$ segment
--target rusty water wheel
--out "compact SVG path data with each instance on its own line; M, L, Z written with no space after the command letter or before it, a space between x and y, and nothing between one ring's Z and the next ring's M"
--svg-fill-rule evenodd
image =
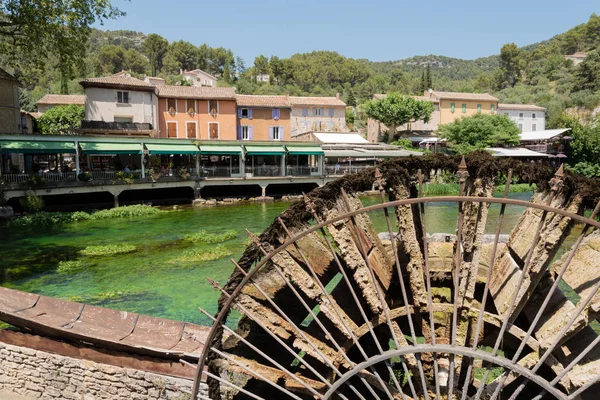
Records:
M596 399L600 374L600 337L590 326L600 311L600 223L596 220L600 203L589 218L581 217L582 199L564 189L562 167L549 184L550 190L536 193L530 203L507 198L512 174L509 170L504 197L493 197L494 179L469 177L464 162L459 168L460 196L423 198L421 170L414 181L390 187L377 170L375 185L380 189L381 203L364 208L359 198L342 190L334 204L317 206L310 197L305 197L306 215L311 217L289 229L280 218L281 236L268 242L252 235L253 245L263 255L246 271L234 262L239 283L227 291L213 281L213 286L223 294L220 310L215 321L200 363L196 388L201 380L209 383L211 399L494 399ZM454 202L458 210L456 234L448 243L427 238L427 203ZM511 232L506 243L500 241L506 208L519 206L525 210L517 223L503 228ZM484 244L484 234L491 203L499 209L492 241ZM562 246L575 223L578 228L573 246ZM378 232L372 220L379 217Z

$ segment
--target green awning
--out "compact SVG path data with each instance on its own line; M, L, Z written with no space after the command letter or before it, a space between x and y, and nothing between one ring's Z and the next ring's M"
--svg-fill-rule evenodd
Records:
M142 154L142 148L141 143L113 143L91 142L80 142L79 144L84 154L97 155L99 154L104 155L131 154Z
M169 155L174 154L178 154L193 155L200 154L198 147L192 144L155 144L145 143L145 145L148 150L149 154L165 154Z
M0 147L3 153L42 154L56 154L63 153L74 154L76 150L74 142L43 141L0 141Z
M200 144L200 153L208 155L224 155L241 154L243 149L238 145L236 146L216 145L212 145Z
M322 155L325 153L324 152L320 146L300 146L286 145L287 152L291 155Z
M285 150L284 146L252 146L246 145L245 148L248 155L284 155L286 151Z

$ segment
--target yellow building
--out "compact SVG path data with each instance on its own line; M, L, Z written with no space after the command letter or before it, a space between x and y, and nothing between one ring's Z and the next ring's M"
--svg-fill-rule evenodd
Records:
M417 121L397 127L396 137L404 137L416 144L432 135L440 125L451 123L463 117L471 116L478 113L487 114L493 114L497 113L498 107L498 99L487 93L465 93L455 92L425 91L424 96L411 96L418 100L422 100L431 101L434 106L434 111L431 115L430 120L426 123L423 121ZM383 133L387 131L387 127L378 121L369 119L368 124L368 138L369 142L377 142ZM382 99L387 96L384 94L374 94L373 99Z

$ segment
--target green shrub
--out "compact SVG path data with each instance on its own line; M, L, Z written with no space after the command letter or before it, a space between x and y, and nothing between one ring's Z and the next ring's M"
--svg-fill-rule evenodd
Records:
M134 252L137 248L133 245L127 244L119 244L115 245L109 245L89 246L79 252L82 254L88 256L105 256L118 254L122 254Z
M202 230L194 234L185 235L184 240L185 240L197 243L206 243L210 244L219 243L229 240L233 239L237 236L238 232L234 230L228 230L221 234L212 234Z
M36 173L30 175L29 176L26 182L28 186L39 186L45 183L45 179L40 175Z
M131 173L127 173L123 171L120 171L115 173L115 183L119 183L120 182L128 184L132 184L133 182L133 174Z
M78 175L78 180L82 182L88 182L92 180L92 175L88 172L83 172Z
M182 167L178 169L178 176L183 180L189 180L191 175L190 172L190 168L188 167Z
M19 202L21 206L28 213L36 213L40 212L44 205L42 198L36 195L32 192L27 192L25 196L20 199Z

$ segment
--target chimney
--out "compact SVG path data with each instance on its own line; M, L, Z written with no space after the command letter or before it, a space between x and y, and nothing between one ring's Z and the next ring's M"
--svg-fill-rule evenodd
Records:
M338 93L340 92L336 93L336 99L338 99L339 101L340 97L340 93Z

